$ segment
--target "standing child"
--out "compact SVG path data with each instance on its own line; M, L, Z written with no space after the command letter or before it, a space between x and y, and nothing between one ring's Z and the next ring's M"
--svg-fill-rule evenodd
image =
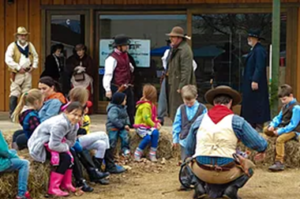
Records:
M58 165L50 174L48 193L50 195L59 196L67 196L70 194L66 191L76 192L76 190L72 184L72 174L73 166L72 162L73 158L70 154L71 147L75 144L77 131L78 131L78 126L77 124L81 118L83 114L83 108L79 102L74 102L69 104L65 111L61 114L50 118L39 125L34 132L28 142L29 153L34 160L44 163L47 158L51 156L49 150L55 151L59 153L59 161ZM48 144L48 149L46 149L45 144ZM62 192L61 188L67 190Z
M13 140L12 147L13 148L17 150L21 150L25 148L27 148L27 142L30 137L36 128L40 123L40 119L38 114L38 110L42 107L44 99L43 95L41 91L37 89L32 89L27 92L26 92L22 95L18 105L15 110L13 114L13 119L15 122L19 122L23 129L21 130L16 131L13 136Z
M128 130L129 131L130 130L129 126L130 124L129 117L127 113L126 101L126 97L125 93L117 92L113 94L112 99L110 103L107 108L107 112L108 118L106 125L106 129L107 129L109 135L110 145L111 148L115 149L116 145L117 145L118 137L120 137L121 141L121 147L123 155L126 157L130 155Z
M0 132L0 173L5 172L19 171L18 180L18 194L16 198L17 199L31 199L31 198L28 191L27 193L27 187L29 171L29 162L26 160L20 159L17 154L15 150L9 150L8 146L3 136L1 130Z
M197 101L197 90L196 86L192 85L187 85L182 88L181 93L183 100L184 104L181 105L177 110L175 118L173 125L173 147L177 148L179 144L181 148L181 160L183 161L185 160L187 156L185 152L186 144L186 138L192 125L197 118L204 113L208 112L207 111L206 107L202 104Z
M135 117L135 122L134 127L141 138L143 138L135 152L134 157L136 161L140 161L143 154L143 151L150 142L151 146L149 155L151 162L157 162L156 153L158 144L159 136L159 130L161 127L160 121L157 118L157 112L156 108L157 98L157 90L153 85L147 84L143 88L143 96L139 102L137 102L137 109Z
M288 141L294 139L299 138L300 130L300 108L299 104L293 95L293 91L291 86L285 84L280 87L280 89L278 92L278 96L282 102L283 106L279 114L273 120L268 127L264 128L264 133L269 136L277 137L276 144L276 154L275 161L274 165L270 166L268 170L275 171L283 171L284 169L285 144Z

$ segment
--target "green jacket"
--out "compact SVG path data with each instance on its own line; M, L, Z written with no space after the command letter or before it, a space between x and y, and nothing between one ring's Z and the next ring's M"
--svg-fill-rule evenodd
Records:
M19 158L16 154L11 151L8 146L7 143L4 138L1 131L0 132L0 172L4 171L10 167L11 166L11 162L10 159L15 158Z
M171 55L168 61L168 78L167 76L168 84L168 96L169 102L168 100L169 115L172 121L174 121L175 116L177 109L183 102L181 96L177 91L181 89L186 85L191 84L196 85L196 79L195 74L193 68L193 54L192 50L186 41L182 41L177 48L171 49Z
M137 104L136 109L137 107L135 118L134 127L137 128L141 127L152 128L152 127L157 128L158 123L160 122L157 118L156 106L151 104L149 101L138 101Z

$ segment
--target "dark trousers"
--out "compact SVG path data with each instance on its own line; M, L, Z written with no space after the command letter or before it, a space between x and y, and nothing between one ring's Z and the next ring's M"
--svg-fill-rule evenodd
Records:
M134 95L132 87L128 87L125 91L122 92L125 93L127 97L127 104L126 102L127 107L127 111L130 121L131 127L134 123L135 107ZM117 92L118 88L117 86L113 85L111 87L112 94L113 93Z
M64 152L60 153L59 152L59 157L60 159L59 164L55 169L54 171L57 173L62 174L64 175L67 170L71 168L72 168L72 164L70 155L68 153ZM46 149L47 153L47 159L50 159L51 158L51 154Z
M27 145L28 140L23 130L18 130L14 132L13 137L13 143L14 141L17 145L19 150L21 150L27 148L28 148Z
M81 181L83 178L83 172L81 164L76 152L72 150L71 151L72 155L74 159L73 171L73 175L74 175L76 181Z

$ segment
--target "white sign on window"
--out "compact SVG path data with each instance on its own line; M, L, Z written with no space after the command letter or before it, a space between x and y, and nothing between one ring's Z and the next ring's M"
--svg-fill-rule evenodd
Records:
M129 49L129 53L134 59L136 63L137 67L142 67L147 68L145 67L150 67L150 40L132 39L130 41ZM112 53L113 49L113 45L112 45L114 40L110 39L101 39L99 43L100 48L99 50L100 66L104 67L105 61L106 58Z

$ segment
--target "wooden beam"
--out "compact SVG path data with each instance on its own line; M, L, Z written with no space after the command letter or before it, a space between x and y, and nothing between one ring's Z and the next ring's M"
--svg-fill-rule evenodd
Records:
M5 111L5 97L6 99L5 92L5 70L6 66L4 61L5 53L5 44L4 46L5 36L5 0L0 0L0 5L3 5L1 6L0 7L0 41L0 61L1 59L0 66L0 106L0 111Z
M298 19L297 28L297 43L296 41L297 47L297 51L294 53L297 53L297 62L296 73L293 74L296 76L296 85L300 85L300 24L299 26L300 18L300 8L298 8L297 19ZM296 91L296 98L299 99L300 99L300 91ZM299 86L297 89L298 90ZM296 90L295 88L294 90Z

